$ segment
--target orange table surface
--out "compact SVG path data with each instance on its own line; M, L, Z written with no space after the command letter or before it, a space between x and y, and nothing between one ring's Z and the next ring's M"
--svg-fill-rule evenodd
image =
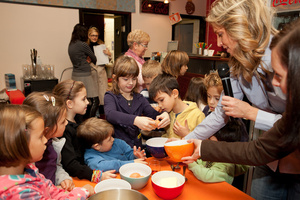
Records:
M253 198L234 187L226 182L214 183L205 183L197 179L190 170L187 169L185 174L187 179L188 179L185 184L182 192L175 200L204 200L208 199L229 200L241 199L245 200L249 199L253 200ZM146 186L138 191L145 195L149 200L157 200L162 199L156 195L152 187L151 181L151 177L150 177ZM91 184L89 185L95 186L96 184L84 179L80 180L77 178L73 178L76 187L81 187L86 184ZM161 166L161 170L171 170L170 165L166 159L160 159ZM175 171L182 174L182 165L181 169ZM147 158L147 162L155 158L151 158ZM116 178L120 178L119 174Z

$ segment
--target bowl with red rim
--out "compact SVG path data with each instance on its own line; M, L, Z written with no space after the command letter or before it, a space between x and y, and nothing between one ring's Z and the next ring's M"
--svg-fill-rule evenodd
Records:
M170 171L160 171L152 175L151 181L153 189L157 196L161 197L163 199L173 199L180 195L182 193L185 183L185 177L179 173L178 172Z

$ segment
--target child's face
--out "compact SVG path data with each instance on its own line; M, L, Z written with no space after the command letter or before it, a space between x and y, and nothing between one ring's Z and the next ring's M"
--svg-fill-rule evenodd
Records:
M44 122L42 118L38 118L32 121L32 126L33 127L30 131L30 135L29 148L31 155L32 158L31 158L30 162L36 162L42 159L44 152L46 148L47 139L46 138L44 135Z
M102 152L107 152L111 150L114 140L113 136L112 138L112 133L104 140L103 140L102 144L100 146L99 151Z
M145 86L147 89L148 90L149 90L151 83L156 76L149 78L143 77L144 82Z
M184 76L184 75L188 69L188 66L187 65L183 65L182 67L181 65L180 72L180 76Z
M135 87L137 83L137 77L127 76L125 77L119 77L118 80L118 86L120 90L121 94L127 94L132 92L132 91Z
M65 128L68 123L66 119L66 110L64 110L64 113L63 111L57 122L57 126L53 129L55 130L56 128L56 131L52 134L48 134L52 137L51 138L60 137L63 135ZM46 138L49 139L50 139L50 138Z
M213 87L209 87L207 90L207 100L210 111L214 111L217 105L220 98L221 92L218 87L214 86Z
M176 97L176 96L177 95L173 94L174 92L170 95L164 92L159 91L155 97L154 96L154 101L156 101L157 102L159 107L162 111L162 112L164 111L168 112L168 113L172 111L175 103Z
M82 88L76 95L74 99L69 101L72 107L71 107L74 113L84 115L86 112L87 106L89 103L86 96L87 96L87 93L85 88ZM69 105L68 106L70 109Z
M277 47L275 47L272 51L271 55L271 59L272 67L275 73L273 78L272 83L274 86L279 87L281 88L282 92L286 94L287 92L287 68L283 67L279 58L278 53Z

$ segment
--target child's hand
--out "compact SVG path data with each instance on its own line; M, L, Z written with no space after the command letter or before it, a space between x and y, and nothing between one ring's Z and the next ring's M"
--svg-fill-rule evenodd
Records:
M89 192L89 196L93 195L95 193L94 190L93 186L92 186L88 184L85 185L81 188L84 188L88 190Z
M141 116L137 116L134 121L134 125L141 129L142 130L150 131L154 129L153 128L155 125L156 124L154 120L148 117Z
M185 120L185 126L181 126L179 122L177 120L174 124L173 129L174 133L181 137L184 137L189 134L190 130L189 129L187 120Z
M169 125L170 124L170 120L169 115L167 112L163 112L162 114L157 116L156 119L157 120L161 121L160 122L158 125L157 129L158 127L158 129L163 128Z
M75 186L73 181L69 179L67 179L63 180L60 184L60 185L62 188L63 189L69 191L71 191Z
M102 173L102 177L101 180L104 180L112 178L116 178L118 176L115 174L116 170L110 170Z
M145 150L141 150L141 147L140 147L137 149L135 145L133 148L133 153L136 158L141 158L145 159L146 157L146 155Z
M146 164L148 164L145 160L144 158L137 158L139 159L134 159L134 163L139 163L148 165Z

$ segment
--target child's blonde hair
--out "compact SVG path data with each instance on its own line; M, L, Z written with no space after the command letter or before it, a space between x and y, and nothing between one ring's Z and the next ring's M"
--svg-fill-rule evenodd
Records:
M25 161L30 161L31 157L29 146L30 136L30 131L33 127L32 122L36 119L41 118L42 120L42 115L37 111L31 107L24 105L7 105L3 106L0 106L0 166L10 167L13 166L17 166L20 162Z
M105 140L110 134L114 132L114 128L113 127L110 123L105 120L96 118L90 118L88 119L78 126L77 131L77 135L79 139L83 139L84 142L87 148L89 148L93 145L97 143L102 144L103 140Z
M211 87L217 87L219 92L221 93L223 89L222 81L217 72L212 72L208 75L205 75L204 82L205 85L207 90Z
M49 139L50 137L51 139L51 134L55 133L57 129L58 125L58 121L62 115L66 110L66 105L62 98L53 94L50 92L31 92L25 99L23 103L25 105L31 106L41 113L43 117L45 123L45 127L47 127L47 129L45 129L45 137Z
M189 101L196 102L199 108L199 103L204 103L202 104L207 105L207 92L206 87L204 83L204 78L200 77L194 77L190 80L189 85L185 96L185 100Z
M79 81L75 81L75 80L68 79L68 80L63 81L59 83L55 86L53 90L53 94L54 94L61 97L64 101L71 100L73 100L76 96L77 93L81 91L85 87L83 83L84 82Z
M113 68L113 73L112 92L117 95L120 94L120 90L118 86L118 82L120 77L128 77L126 76L133 77L137 77L139 74L139 68L134 58L128 56L122 55L124 56L120 56L115 62ZM137 91L138 79L137 82L135 86L132 91L136 93L139 91Z
M162 66L162 70L163 72L171 75L177 78L180 74L181 67L184 65L187 65L189 61L189 57L187 53L183 51L177 50L173 50L169 52L164 59L161 66Z
M152 78L162 73L162 70L161 65L158 61L154 60L147 60L142 66L142 74L143 78Z

